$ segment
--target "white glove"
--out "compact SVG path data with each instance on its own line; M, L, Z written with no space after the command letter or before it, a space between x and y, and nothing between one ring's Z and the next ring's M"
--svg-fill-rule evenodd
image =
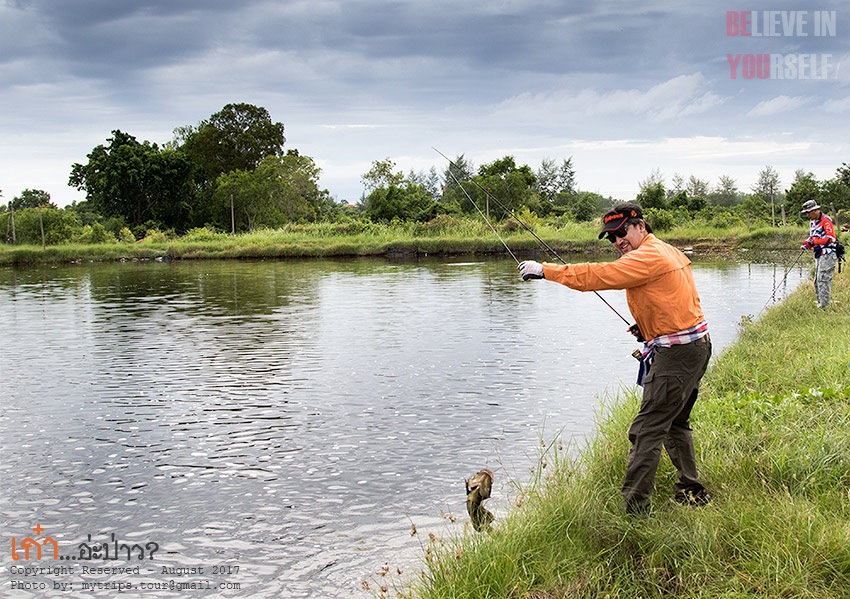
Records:
M528 260L522 262L517 266L523 280L536 279L543 279L544 277L542 264L532 260Z

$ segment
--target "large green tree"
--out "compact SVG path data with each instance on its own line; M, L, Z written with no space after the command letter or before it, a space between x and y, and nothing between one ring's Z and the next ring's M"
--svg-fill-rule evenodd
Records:
M195 225L218 224L219 217L216 190L217 182L220 176L237 171L249 172L257 168L263 159L270 156L283 157L285 140L283 122L273 122L269 113L265 108L245 103L229 103L218 112L194 126L186 126L175 129L173 146L185 152L195 169L194 178L197 188L198 196L193 220Z
M215 195L220 225L226 223L237 231L252 231L259 226L270 227L279 227L287 223L314 220L328 211L328 192L318 188L319 169L311 158L301 155L295 150L291 150L283 157L267 156L252 170L235 170L220 176L217 183Z
M122 217L129 226L133 227L148 223L181 231L186 229L193 202L192 166L187 157L179 150L158 147L156 143L139 142L134 136L116 129L106 145L99 145L90 152L87 164L74 163L68 184L85 192L87 199L95 210L106 217Z
M476 179L478 189L487 191L479 195L481 201L477 202L479 209L483 210L488 217L503 218L507 216L512 212L525 206L541 215L548 211L549 206L543 206L539 200L540 197L536 190L536 176L528 165L517 166L513 156L506 156L490 163L484 164L479 167ZM471 211L470 207L462 205L466 211Z
M264 108L245 103L232 103L225 105L222 109L194 127L183 127L175 131L178 141L182 140L181 147L190 159L201 171L203 182L212 183L221 175L238 170L249 171L255 169L263 159L269 156L282 156L285 139L283 122L273 122L268 111Z

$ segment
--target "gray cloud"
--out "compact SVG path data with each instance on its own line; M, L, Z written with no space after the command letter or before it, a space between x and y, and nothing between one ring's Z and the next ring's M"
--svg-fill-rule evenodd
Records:
M270 0L49 0L5 1L0 9L0 133L15 149L0 150L0 188L7 197L23 188L46 188L63 195L67 171L46 178L38 158L47 146L56 157L51 164L80 161L116 127L157 143L167 141L174 127L197 123L231 101L261 104L286 125L289 145L315 157L324 168L323 181L332 193L348 198L358 195L359 177L372 160L396 156L404 169L430 166L436 159L429 147L440 142L480 163L510 152L532 161L573 151L585 152L587 181L622 179L615 189L631 189L654 165L646 148L657 148L659 160L673 164L682 153L667 153L663 139L712 140L710 153L693 152L693 169L717 155L717 138L729 143L757 136L773 143L770 153L747 152L754 163L779 156L807 161L818 148L847 148L832 119L847 110L849 76L841 70L850 56L849 9L834 0L817 7L838 14L837 36L739 38L725 35L726 7L684 4L672 0L573 2L558 0L395 0L320 0L279 2ZM834 77L828 81L732 79L726 53L834 53ZM759 0L745 7L754 10L810 10L792 2ZM616 170L605 166L604 143L631 140L608 148L609 156L641 154ZM790 130L817 142L803 152L786 141ZM739 157L740 169L754 168Z

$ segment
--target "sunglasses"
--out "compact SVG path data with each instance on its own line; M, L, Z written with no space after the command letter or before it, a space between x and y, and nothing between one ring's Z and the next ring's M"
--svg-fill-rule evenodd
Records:
M628 228L628 224L624 227L616 231L607 234L606 238L611 244L615 243L617 239L623 239L627 234L626 229Z

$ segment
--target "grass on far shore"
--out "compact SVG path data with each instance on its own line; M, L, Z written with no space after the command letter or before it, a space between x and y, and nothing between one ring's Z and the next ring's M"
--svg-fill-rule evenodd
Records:
M554 446L545 457L547 476L525 491L505 519L497 522L491 534L470 533L451 539L432 539L426 550L423 575L409 587L395 590L401 596L422 599L513 599L681 597L690 598L790 597L827 599L850 596L850 280L850 271L834 276L833 303L824 310L817 310L811 280L755 322L743 319L740 340L715 359L704 380L692 418L702 480L714 495L713 503L699 509L681 506L669 500L676 474L665 453L662 457L651 512L644 520L628 517L620 509L620 488L628 451L626 432L640 399L629 391L604 407L597 436L576 458L558 454Z
M232 235L204 229L195 229L182 236L169 238L156 231L137 243L66 244L41 246L0 244L0 265L48 264L132 260L172 259L179 260L206 259L262 259L341 256L345 257L407 255L507 254L502 239L514 253L536 253L553 260L530 232L510 219L498 225L498 237L482 220L466 219L436 219L427 223L411 223L384 225L366 222L295 224L278 229ZM658 236L680 247L691 246L696 250L714 253L740 249L786 250L797 248L809 231L800 227L768 228L751 231L743 228L722 228L678 226L669 232L659 232ZM557 226L540 218L523 223L559 254L594 254L610 252L610 245L597 239L599 223L564 223Z

